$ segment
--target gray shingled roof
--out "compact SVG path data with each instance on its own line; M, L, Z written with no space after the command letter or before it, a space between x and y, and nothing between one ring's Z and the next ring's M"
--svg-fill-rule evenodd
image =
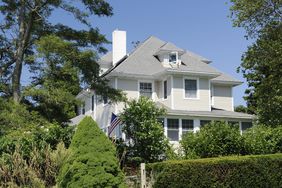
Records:
M182 63L181 64L179 67L171 68L169 70L181 71L185 71L199 73L204 73L215 74L220 75L221 73L217 70L206 63L203 62L196 58L192 58L188 53L186 53L182 55L181 58Z
M98 62L100 64L111 64L112 62L112 51L111 51L107 53L100 58Z
M161 62L156 58L155 54L161 50L159 49L170 50L182 50L171 43L163 41L153 36L151 36L141 44L126 58L122 61L117 64L116 67L111 68L106 74L120 75L153 76L160 73L168 71L169 72L182 72L203 74L217 76L219 77L212 79L213 82L222 82L230 84L237 85L241 83L240 81L235 79L228 75L219 71L208 64L211 61L192 52L187 51L180 57L182 62L180 66L171 68L162 66ZM110 52L101 58L100 63L108 63L108 64L112 62L112 53Z
M221 73L221 75L215 78L211 79L211 82L214 83L230 83L234 85L239 85L243 83L244 82L240 82L242 81L236 79L225 73Z
M159 48L163 45L165 44L165 42L160 40L155 37L151 36L134 51L119 65L111 72L118 73L122 73L138 75L146 75L151 76L161 71L164 71L165 69L154 55Z
M71 119L70 120L69 126L70 125L78 125L84 118L85 117L87 116L82 114L80 115L79 115Z
M169 42L168 42L166 43L162 46L160 47L158 51L175 51L184 53L186 51L182 49Z

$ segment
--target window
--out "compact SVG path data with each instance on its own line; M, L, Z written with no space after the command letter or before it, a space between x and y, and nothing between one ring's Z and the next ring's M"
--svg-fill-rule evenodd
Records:
M85 104L83 104L82 107L82 113L84 116L85 112Z
M177 52L173 52L169 54L169 63L176 63L177 61L177 54L178 56Z
M211 122L210 120L200 120L200 126L203 127L207 124Z
M185 98L195 98L199 97L197 95L197 80L193 79L185 79L184 82L185 94Z
M93 112L94 110L94 95L92 95L91 102L92 102L91 109Z
M103 96L103 103L104 105L108 103L108 97L107 96Z
M166 79L163 83L163 87L164 91L163 90L164 94L164 99L167 99L167 81Z
M139 88L140 94L140 96L145 96L149 98L152 98L152 83L140 82Z
M194 121L193 120L183 119L182 120L182 135L183 135L188 132L191 131L189 132L193 132L194 126Z
M167 135L170 141L178 141L179 139L179 120L177 119L167 119Z
M252 127L252 122L242 122L241 125L241 129L243 132Z

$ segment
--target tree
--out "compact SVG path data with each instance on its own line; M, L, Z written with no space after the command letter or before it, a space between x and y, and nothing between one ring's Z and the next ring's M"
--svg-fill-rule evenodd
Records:
M250 37L256 37L259 32L267 26L275 22L281 22L282 20L282 1L280 0L230 0L232 4L231 8L230 9L231 13L231 17L233 22L234 27L243 27L247 32L247 36Z
M119 168L118 161L116 157L116 152L115 148L113 144L100 129L91 117L85 117L78 126L70 147L72 154L70 158L65 162L62 168L58 177L58 187L111 187L116 188L121 187L125 187L124 182L124 176L122 172Z
M128 149L128 154L129 158L137 160L140 162L151 162L160 161L164 156L166 151L168 147L168 142L164 135L162 124L158 122L158 118L165 115L165 109L157 107L154 102L145 97L141 97L137 100L133 100L128 102L128 107L125 107L123 112L120 117L124 123L124 132L132 141Z
M242 61L241 65L238 69L238 72L242 72L248 83L248 88L245 92L245 98L247 102L248 111L258 115L258 120L262 123L271 126L277 126L282 124L282 118L280 112L282 108L282 94L281 90L282 76L281 62L282 56L282 0L257 0L253 1L241 0L230 0L233 4L231 7L231 15L233 18L233 24L237 27L243 27L247 32L247 36L250 37L256 38L256 42L249 47L242 57Z
M239 106L235 106L234 111L237 112L247 113L252 114L249 110L248 108L243 105L237 105Z
M282 108L282 91L281 89L282 83L282 23L281 22L280 24L267 27L261 33L256 43L249 47L247 52L244 55L242 59L241 70L244 76L247 80L249 88L246 91L247 96L246 97L248 104L249 108L253 110L258 116L258 120L263 124L275 127L275 126L282 125L282 118L281 114Z
M105 50L102 46L103 43L107 42L105 36L100 34L98 29L92 27L88 20L92 15L103 16L112 16L112 9L110 5L103 0L79 0L80 6L76 4L78 2L63 0L5 0L0 3L0 12L2 18L0 28L0 37L1 41L0 54L0 64L1 68L0 73L1 82L0 87L0 92L9 95L13 96L14 101L19 102L21 99L21 79L22 69L24 65L30 65L35 64L29 56L35 54L34 42L44 36L54 34L65 40L73 42L76 46L84 49L89 48L95 49L99 52L105 52ZM60 10L72 14L77 21L87 27L87 30L77 30L62 24L52 24L49 20L54 10ZM85 74L84 77L84 82L91 86L97 84L96 79L98 77L97 70L93 70L93 66L85 67L86 63L80 67ZM95 56L97 59L97 54L93 55L92 61L86 64L95 63ZM86 74L86 68L89 70ZM94 73L90 74L91 70ZM99 85L98 89L102 87Z

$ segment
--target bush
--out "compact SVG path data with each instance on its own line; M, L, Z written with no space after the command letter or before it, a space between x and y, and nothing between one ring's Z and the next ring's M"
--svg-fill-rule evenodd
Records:
M188 133L183 136L181 143L184 153L186 158L194 158L201 157L201 158L221 156L240 154L241 150L241 137L238 126L231 126L224 122L211 122L211 123L201 128L199 132L193 133Z
M152 174L151 179L154 188L166 188L171 187L175 188L198 187L267 187L281 187L282 183L282 154L274 154L270 155L250 156L237 156L217 158L202 159L178 161L170 161L158 163L148 164L147 169L148 174Z
M70 148L72 155L66 162L63 166L58 177L58 187L96 187L98 188L111 187L115 188L120 187L124 187L124 176L118 165L118 161L116 157L116 151L114 146L111 142L92 119L91 117L85 117L82 121L78 126L71 143Z
M273 153L282 152L282 126L278 126L277 128L272 128L267 126L261 125L257 125L243 133L242 137L243 139L244 151L243 149L242 154L269 154Z

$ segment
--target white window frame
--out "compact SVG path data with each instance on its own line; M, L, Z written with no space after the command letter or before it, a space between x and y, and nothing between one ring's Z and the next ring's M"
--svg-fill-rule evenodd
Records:
M199 89L200 91L199 86L199 78L193 77L184 77L183 80L183 97L184 99L195 100L199 100L200 98L200 94ZM185 97L185 80L196 80L197 89L196 96L197 94L196 98L189 98Z
M137 85L138 89L137 87L138 91L138 98L140 98L140 83L151 83L152 85L152 94L151 99L154 101L155 98L154 97L155 88L154 81L150 80L138 80L138 87Z
M177 64L178 60L178 52L176 51L172 51L174 52L170 52L168 55L168 62L172 64ZM176 60L174 61L170 61L170 56L171 54L175 54L176 56Z

